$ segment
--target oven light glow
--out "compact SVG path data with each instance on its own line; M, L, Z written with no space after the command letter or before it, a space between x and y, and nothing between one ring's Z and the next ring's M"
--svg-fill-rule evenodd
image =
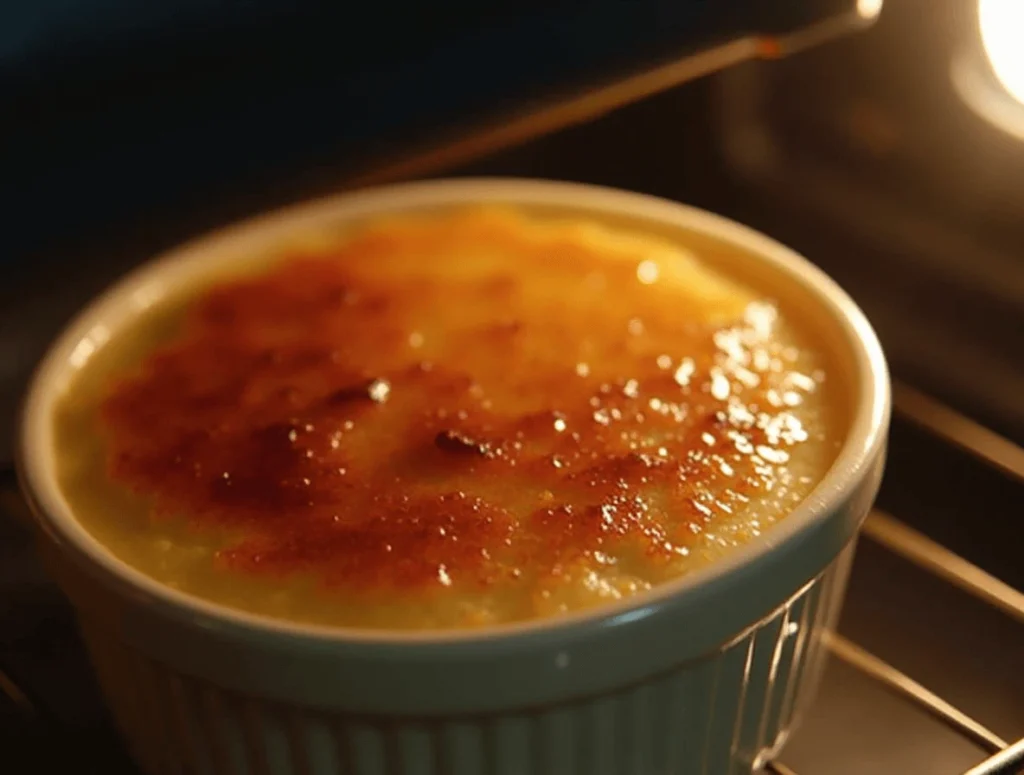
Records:
M1020 0L979 0L978 10L982 42L993 71L1004 89L1018 101L1024 103L1024 2Z
M883 5L883 0L857 0L857 11L860 16L865 19L873 19L878 16Z

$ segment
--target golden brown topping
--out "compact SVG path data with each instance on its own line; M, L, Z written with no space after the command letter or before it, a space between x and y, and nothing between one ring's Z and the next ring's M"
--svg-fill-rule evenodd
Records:
M187 515L196 526L227 525L243 537L220 553L224 563L255 572L313 571L330 584L351 588L462 586L517 579L529 568L535 578L556 576L581 558L607 565L637 557L660 564L686 555L697 535L759 494L782 498L792 483L788 462L808 436L797 410L821 377L800 371L802 354L778 338L776 308L704 271L684 253L661 244L616 238L591 228L541 226L509 214L473 213L393 222L365 229L323 255L292 256L265 274L219 285L188 308L179 337L154 352L135 373L114 386L104 405L114 478L154 498L159 513Z

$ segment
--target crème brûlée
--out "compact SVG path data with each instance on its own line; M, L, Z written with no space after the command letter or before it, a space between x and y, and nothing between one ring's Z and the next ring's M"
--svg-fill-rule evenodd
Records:
M806 497L833 463L845 432L844 399L834 388L827 346L770 297L723 272L686 241L594 221L498 207L394 215L358 224L327 238L285 248L258 268L204 279L156 304L92 353L65 394L55 421L61 488L81 524L116 556L164 584L239 609L298 622L395 629L466 627L535 619L626 597L699 568L772 527Z

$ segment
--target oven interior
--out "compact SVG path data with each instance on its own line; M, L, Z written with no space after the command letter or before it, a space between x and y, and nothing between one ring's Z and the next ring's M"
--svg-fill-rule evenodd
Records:
M895 382L895 413L886 478L860 544L847 601L818 702L769 771L803 775L1009 773L1024 771L1024 509L1024 106L1013 97L1013 53L984 48L998 30L975 3L958 0L888 0L870 28L832 37L788 56L756 58L671 88L652 88L611 111L557 128L541 124L534 137L438 154L363 175L359 164L331 152L329 141L258 170L218 170L221 186L152 200L90 231L74 224L48 241L14 227L29 260L6 266L0 297L0 426L9 425L28 370L46 342L78 305L139 259L202 230L252 212L375 178L427 175L516 175L577 180L634 189L706 207L749 224L794 247L838 279L867 311L888 352ZM74 763L91 772L136 773L107 724L68 608L40 570L19 514L24 510L7 472L0 499L0 734L13 761L37 761L39 772L57 772ZM1024 35L1024 18L1012 1L987 0L991 17ZM142 172L174 183L173 169L155 164ZM79 168L82 175L102 175L102 160ZM81 181L61 195L89 198ZM44 184L34 181L24 195L41 197Z

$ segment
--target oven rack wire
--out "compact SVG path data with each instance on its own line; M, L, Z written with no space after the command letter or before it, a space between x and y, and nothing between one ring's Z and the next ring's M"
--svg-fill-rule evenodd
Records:
M1024 772L1024 737L1014 742L1007 742L973 718L880 658L839 634L831 634L826 641L832 656L861 672L884 688L920 709L979 747L988 757L961 775L1014 775ZM931 574L986 603L1024 626L1024 594L887 514L877 510L870 514L863 527L862 535ZM1024 449L913 388L897 382L893 388L894 412L941 440L959 448L1017 481L1024 482ZM779 760L767 762L764 769L776 775L801 775Z

